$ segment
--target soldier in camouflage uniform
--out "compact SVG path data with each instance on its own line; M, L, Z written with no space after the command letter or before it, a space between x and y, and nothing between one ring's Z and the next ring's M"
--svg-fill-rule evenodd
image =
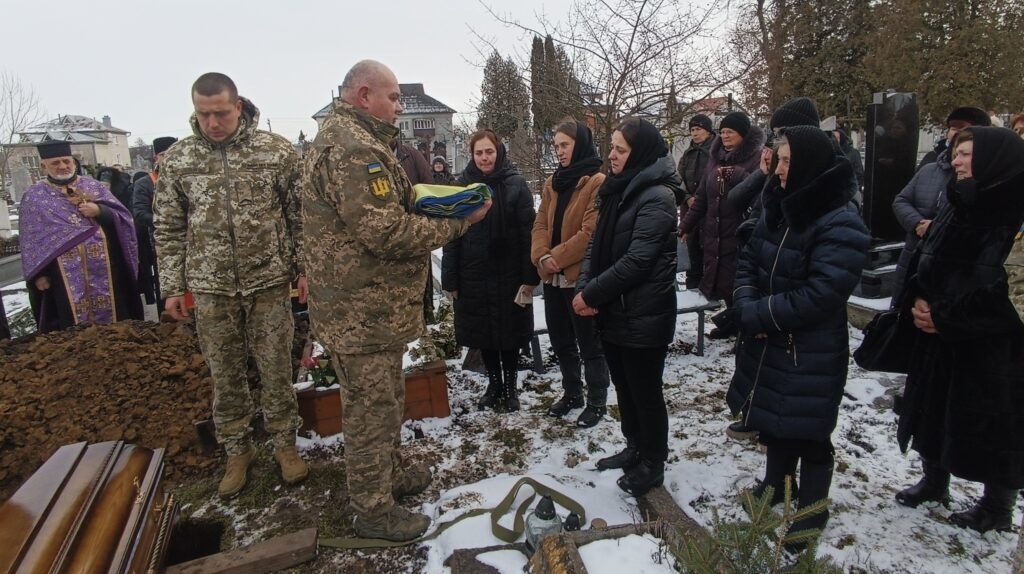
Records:
M1017 233L1011 250L1004 264L1008 279L1009 292L1010 300L1022 322L1024 322L1024 239L1024 227Z
M187 289L194 294L198 339L214 381L213 411L217 434L229 457L218 491L223 498L234 496L243 489L255 452L248 434L254 408L246 377L246 356L254 356L262 384L261 399L265 427L271 436L284 481L290 485L304 479L309 471L295 449L295 432L300 423L291 378L291 346L293 326L290 303L290 282L298 278L300 300L305 298L306 286L300 263L302 229L296 187L299 171L297 154L287 139L258 129L259 112L249 100L239 97L234 83L223 74L209 73L198 78L192 90L195 113L190 120L194 134L174 145L164 156L154 204L154 232L159 258L160 284L167 297L165 309L179 321L188 317L183 296Z
M484 218L489 202L466 219L430 219L413 213L414 201L410 183L388 143L400 133L393 123L402 109L398 84L394 74L379 62L365 61L356 64L343 80L341 96L321 128L305 159L301 200L307 240L305 254L312 330L332 355L341 385L345 416L345 452L349 498L356 516L354 527L358 536L402 541L416 538L429 527L429 518L396 506L395 498L423 491L431 481L430 470L404 465L398 451L405 402L402 357L408 343L425 333L422 296L427 270L423 262L429 252L462 235L470 225Z

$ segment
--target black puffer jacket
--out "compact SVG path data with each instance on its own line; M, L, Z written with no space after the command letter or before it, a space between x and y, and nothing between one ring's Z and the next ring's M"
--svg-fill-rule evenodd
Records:
M460 293L454 302L456 338L459 345L483 349L518 349L533 336L533 309L519 307L514 300L521 285L538 285L540 280L530 258L531 236L535 213L533 198L525 180L511 164L507 163L494 169L504 171L505 175L498 183L489 183L494 194L492 207L483 221L470 227L466 234L444 246L442 264L442 289ZM472 178L463 173L459 185L467 185Z
M682 185L671 157L666 155L636 175L623 192L614 229L614 239L611 253L612 265L597 277L590 277L591 258L589 248L576 286L587 303L600 311L596 316L602 339L623 347L638 348L656 348L668 345L673 340L676 318L675 277L677 245L675 194Z
M910 264L900 308L907 313L917 297L928 302L938 335L913 329L910 362L897 436L903 450L913 438L913 448L959 477L1016 489L1024 487L1024 340L1024 329L1009 298L1004 262L1024 217L1024 149L1017 149L1016 157L1004 161L1004 169L976 182L976 190L951 183L947 202L935 217ZM978 178L978 162L1004 148L1024 146L1008 129L971 127L975 135L973 163Z
M758 222L749 241L740 256L734 298L741 329L734 377L726 399L734 414L750 403L747 424L774 437L826 441L835 427L846 378L849 352L846 302L857 283L866 260L870 236L855 208L849 202L853 183L852 170L845 158L835 157L833 166L807 184L788 194L780 189L778 177L773 175L764 194L765 213ZM754 338L764 332L768 338Z

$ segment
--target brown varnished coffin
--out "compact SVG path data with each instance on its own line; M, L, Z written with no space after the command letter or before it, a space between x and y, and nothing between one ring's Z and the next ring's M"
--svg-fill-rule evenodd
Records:
M164 449L152 450L118 441L93 444L77 443L59 448L0 509L0 574L82 574L103 573L144 574L160 572L164 549L178 511L176 502L163 491Z

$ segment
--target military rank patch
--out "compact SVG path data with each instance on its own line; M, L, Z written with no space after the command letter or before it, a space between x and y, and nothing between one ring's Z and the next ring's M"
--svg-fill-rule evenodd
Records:
M378 173L382 171L382 167L379 162L369 163L367 167L368 174L374 174Z
M371 190L374 195L375 196L381 199L385 199L390 192L390 180L386 177L382 177L370 181Z

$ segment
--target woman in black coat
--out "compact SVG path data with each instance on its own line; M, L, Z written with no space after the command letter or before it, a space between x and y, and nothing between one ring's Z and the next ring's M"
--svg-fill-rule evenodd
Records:
M908 372L897 437L903 451L908 445L921 455L924 476L921 481L895 495L898 503L913 507L925 501L947 502L950 474L986 485L982 499L967 511L950 514L950 523L980 531L1010 529L1017 490L1024 487L1024 330L1008 296L1007 278L1003 264L1024 218L1024 141L1005 128L971 127L960 132L953 141L955 179L947 189L948 201L932 222L909 266L906 284L897 308L913 316Z
M456 339L460 346L480 348L487 372L488 386L479 404L480 408L493 408L501 402L507 411L518 410L517 365L518 351L533 337L533 314L531 306L516 304L517 299L530 298L539 278L530 258L531 234L535 213L533 198L524 179L507 158L505 147L491 130L483 130L470 135L469 145L473 159L460 177L459 184L486 183L493 193L493 205L485 218L460 237L444 246L442 264L442 289L451 293L454 301Z
M774 489L773 504L783 501L785 477L793 478L799 462L800 472L798 501L801 508L828 497L834 461L834 450L830 436L835 427L847 375L849 352L846 302L858 282L867 257L870 235L850 200L856 190L849 161L835 153L826 133L814 126L786 127L777 143L778 166L763 193L764 211L739 259L734 300L741 335L736 356L736 370L726 399L733 413L746 412L744 423L756 430L767 451L765 477L753 492L760 497L768 485ZM794 526L794 530L823 527L829 516L824 512Z
M617 394L623 434L628 444L621 453L597 461L598 470L622 468L626 471L617 485L637 497L662 483L667 452L668 418L662 390L664 363L675 329L676 206L674 198L682 184L662 136L652 124L636 118L627 118L613 134L609 156L610 173L598 192L599 217L590 247L577 282L573 308L578 315L596 317L610 375Z

